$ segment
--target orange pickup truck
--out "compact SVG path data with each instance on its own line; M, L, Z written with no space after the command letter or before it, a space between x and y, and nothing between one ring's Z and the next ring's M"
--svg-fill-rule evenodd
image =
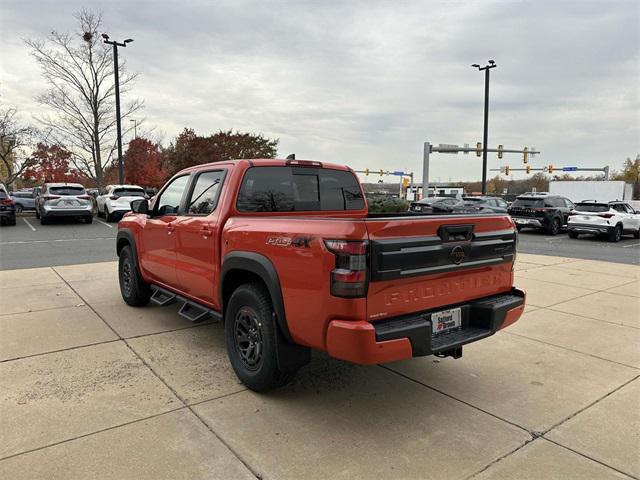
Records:
M366 199L358 179L350 168L316 161L265 159L210 163L183 170L170 179L152 200L140 199L131 202L132 210L119 222L117 238L120 289L125 303L135 306L181 302L180 314L194 322L213 317L223 321L229 361L240 380L253 390L264 391L287 383L310 358L312 349L325 351L332 357L361 364L383 363L426 355L461 357L463 345L488 337L519 319L524 309L525 293L512 285L517 233L513 222L507 214L368 214Z

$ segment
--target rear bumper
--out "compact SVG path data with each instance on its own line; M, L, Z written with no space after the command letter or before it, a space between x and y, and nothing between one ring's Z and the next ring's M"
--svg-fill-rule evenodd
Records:
M56 209L49 207L45 206L40 214L45 217L72 216L88 216L93 215L93 210L92 205L86 205L88 206L74 208L64 209Z
M539 228L544 226L542 221L540 219L524 217L512 217L517 226L526 226Z
M614 230L614 226L607 225L585 224L581 224L569 223L568 226L568 230L572 232L579 233L594 233L598 234L607 233L612 233Z
M478 299L465 304L442 307L432 310L375 322L333 320L329 325L326 338L327 352L333 357L359 364L375 364L452 351L466 344L491 336L497 331L517 321L523 313L525 302L525 291L515 288L509 293ZM462 317L462 329L433 337L432 333L431 314L440 311L460 306Z

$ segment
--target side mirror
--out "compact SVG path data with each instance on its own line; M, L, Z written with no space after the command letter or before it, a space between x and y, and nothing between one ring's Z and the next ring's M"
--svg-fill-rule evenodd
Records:
M149 213L149 204L147 200L143 198L141 199L137 199L130 202L132 212L135 213L148 215Z

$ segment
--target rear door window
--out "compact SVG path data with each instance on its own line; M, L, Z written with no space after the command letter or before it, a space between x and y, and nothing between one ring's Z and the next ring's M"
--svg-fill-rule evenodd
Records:
M218 196L225 171L212 171L200 173L197 178L188 201L186 210L188 215L207 215L214 211L217 205Z
M238 196L237 207L239 211L252 212L330 211L351 210L360 210L364 208L364 199L355 176L351 172L322 168L300 167L283 166L285 167L254 167L247 170L243 179Z

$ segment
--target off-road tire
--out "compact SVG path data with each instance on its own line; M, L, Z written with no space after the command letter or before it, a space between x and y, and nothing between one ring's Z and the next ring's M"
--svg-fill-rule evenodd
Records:
M131 247L127 245L120 250L119 258L118 273L120 289L123 299L129 306L143 306L148 304L152 294L150 286L143 280L138 271L135 259L132 253Z
M298 369L284 372L278 368L276 339L277 329L274 319L274 311L270 295L263 285L256 283L248 283L237 288L231 296L225 309L225 319L224 328L227 351L230 362L238 378L250 389L257 392L268 391L282 386L290 382ZM251 359L251 349L249 345L253 345L254 353L259 352L259 359Z
M611 233L608 234L608 240L611 242L616 243L620 241L622 236L622 226L620 225L616 225L614 229Z
M557 218L553 218L549 226L545 229L547 234L553 236L557 235L560 231L561 227L561 223L559 219Z

